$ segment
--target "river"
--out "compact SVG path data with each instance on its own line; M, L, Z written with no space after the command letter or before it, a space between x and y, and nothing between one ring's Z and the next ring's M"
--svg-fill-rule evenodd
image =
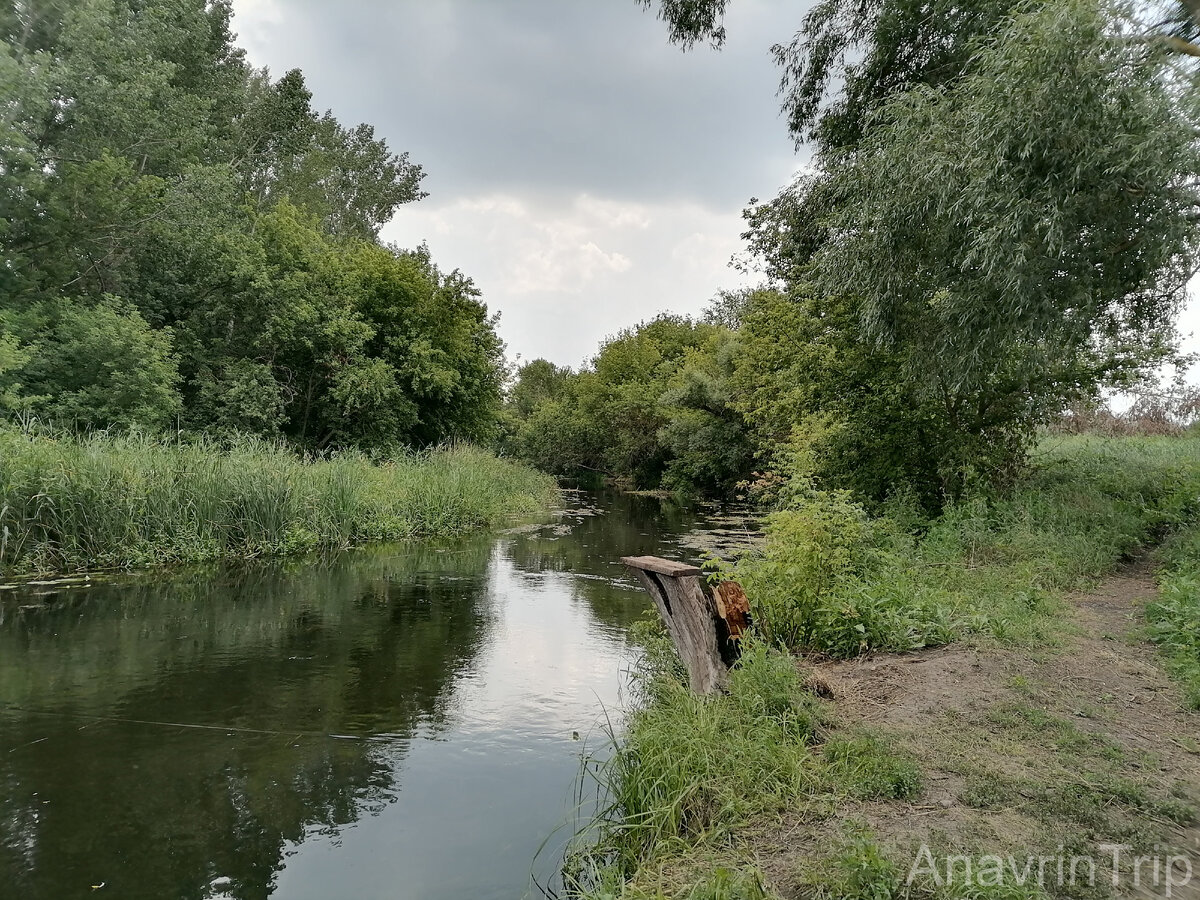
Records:
M627 629L650 605L618 563L621 555L648 554L696 560L698 546L718 540L730 523L712 512L645 497L576 494L552 521L459 541L379 546L316 560L267 561L129 577L83 586L35 586L0 593L0 897L16 900L227 898L484 900L538 895L535 883L550 882L574 822L581 748L603 746L605 710L618 710L635 650Z

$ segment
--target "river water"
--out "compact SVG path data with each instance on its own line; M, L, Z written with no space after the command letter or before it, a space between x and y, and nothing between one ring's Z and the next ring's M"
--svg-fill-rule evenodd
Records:
M580 494L551 522L461 541L373 547L328 559L257 563L130 578L86 586L39 586L0 592L0 897L24 900L224 898L480 900L538 895L533 883L550 881L574 822L581 748L602 745L605 710L617 710L634 652L627 629L650 605L618 563L621 555L648 554L690 559L729 523L711 513L649 498Z

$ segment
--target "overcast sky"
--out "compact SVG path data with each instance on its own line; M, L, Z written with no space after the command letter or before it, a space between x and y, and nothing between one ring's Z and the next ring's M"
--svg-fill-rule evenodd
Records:
M667 43L664 24L630 0L234 0L236 30L254 65L267 65L277 77L293 67L303 69L318 109L331 109L343 123L371 122L396 151L407 151L426 171L427 199L401 208L382 236L405 247L427 242L439 266L461 269L475 280L491 310L501 312L500 332L513 356L579 366L605 336L663 311L698 313L718 290L745 283L727 263L741 248L741 211L751 197L772 197L806 158L794 152L774 96L779 77L768 48L791 35L809 1L739 0L730 6L727 44L720 53L701 46L685 54ZM1200 304L1193 302L1184 328L1200 332Z

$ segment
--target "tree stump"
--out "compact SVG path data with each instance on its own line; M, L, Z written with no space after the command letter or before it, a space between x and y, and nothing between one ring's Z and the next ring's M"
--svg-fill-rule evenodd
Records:
M706 694L724 690L728 682L728 671L740 654L738 640L749 624L749 605L744 591L735 582L727 582L710 589L699 567L655 557L625 557L620 561L633 571L654 602L664 620L673 643L688 671L690 687L695 693Z

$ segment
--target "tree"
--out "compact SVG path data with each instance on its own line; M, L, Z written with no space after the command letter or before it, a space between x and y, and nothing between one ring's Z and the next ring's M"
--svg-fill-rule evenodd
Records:
M1018 3L1013 0L976 0L968 4L951 0L821 0L803 18L792 40L772 46L772 53L782 71L779 92L790 132L798 145L807 140L816 140L819 153L851 146L863 136L871 111L887 98L919 84L948 84L960 75L979 36L992 33ZM668 26L670 40L686 49L705 41L719 48L726 38L723 18L729 0L658 0L658 15ZM650 8L653 0L637 0L643 7Z
M291 70L273 86L262 72L251 76L253 98L249 103L240 138L247 151L237 165L247 186L263 206L284 199L315 214L329 233L374 241L381 226L388 222L399 206L427 196L418 188L423 176L421 167L408 161L408 154L392 154L386 142L375 137L373 126L363 124L348 130L329 112L319 117L310 107L311 95L299 70Z
M1172 353L1172 321L1195 258L1196 112L1187 74L1144 39L1145 25L1125 12L1088 0L1056 4L824 0L810 12L792 44L776 47L784 106L794 138L816 142L813 168L776 199L747 210L749 244L795 311L773 319L798 331L779 337L831 348L827 363L801 362L803 401L791 403L794 417L832 414L860 449L845 461L894 483L925 488L935 472L941 498L959 493L971 471L992 476L1020 460L1036 426L1072 400L1143 375ZM900 429L919 424L920 450L907 454L868 439L888 431L878 413L886 410ZM798 350L780 363L791 368L807 354Z
M128 303L110 296L91 306L66 303L46 304L15 317L18 330L29 330L36 338L18 371L27 405L42 418L62 426L85 429L139 427L158 431L170 425L180 408L178 362L173 350L170 332L152 329Z
M732 379L740 353L738 337L725 327L711 332L703 345L688 350L676 371L669 378L657 402L665 421L657 436L668 457L663 479L663 485L682 490L728 493L752 470L755 449L742 416L737 407Z
M421 167L391 150L369 125L345 126L330 113L318 115L301 71L276 79L251 67L233 41L229 0L0 0L0 318L20 341L20 366L5 338L5 397L69 425L161 427L174 420L196 431L248 431L312 448L423 445L456 438L488 439L494 433L505 369L495 322L468 277L437 268L426 248L409 251L379 245L378 231L401 204L420 199Z
M1173 320L1196 260L1196 176L1200 173L1190 96L1176 92L1161 56L1118 37L1123 25L1084 0L1020 11L999 36L982 46L965 75L950 88L916 88L888 102L876 113L877 124L855 153L828 176L842 201L828 223L832 237L815 258L815 285L822 293L857 297L863 337L879 346L900 348L905 360L903 375L922 395L940 397L946 421L976 435L1003 423L1017 430L1060 409L1070 399L1158 365L1173 347Z
M740 414L734 409L729 383L737 353L733 333L725 327L678 316L663 315L608 337L586 368L576 374L539 359L522 367L507 399L505 449L548 471L570 476L594 470L640 487L727 492L749 471L753 452Z
M668 25L671 41L680 44L686 49L702 41L707 41L715 48L719 48L724 42L726 35L722 20L729 0L659 0L658 17ZM644 8L651 8L654 0L637 0Z

